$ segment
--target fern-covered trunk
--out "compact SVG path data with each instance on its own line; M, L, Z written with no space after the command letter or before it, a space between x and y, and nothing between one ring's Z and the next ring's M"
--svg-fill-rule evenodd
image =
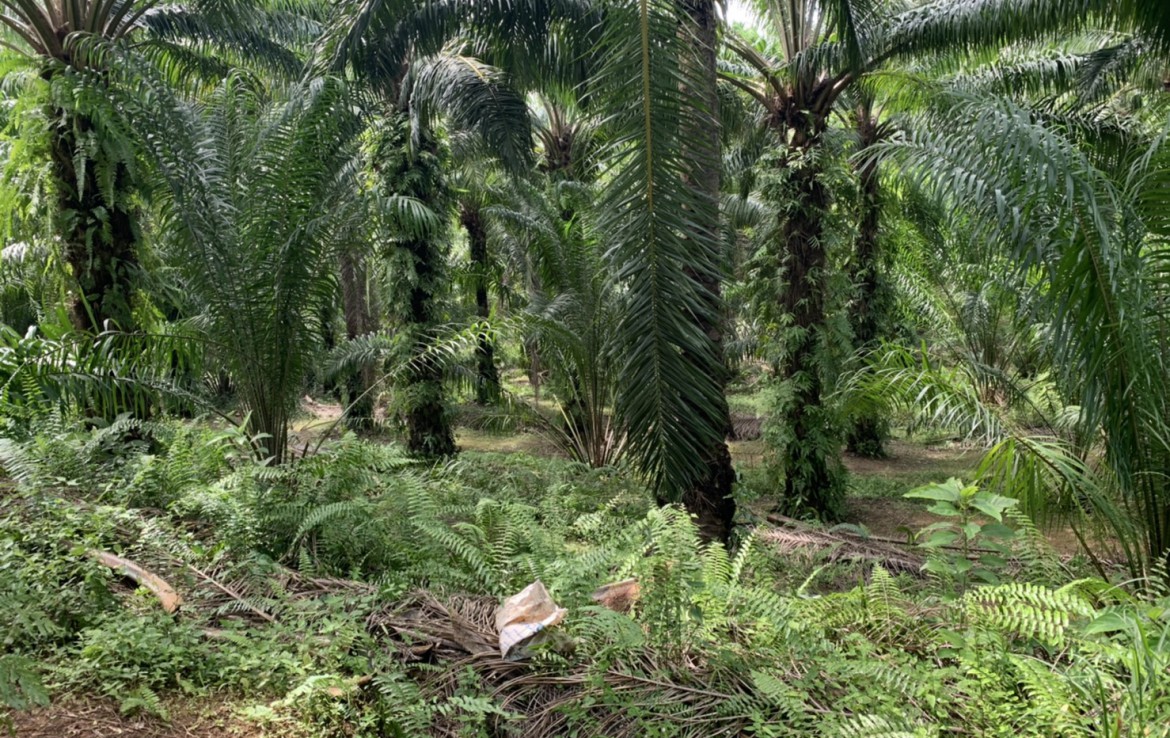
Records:
M454 454L456 450L445 394L442 364L428 353L436 337L436 329L442 317L443 298L447 283L447 228L440 227L400 234L393 244L389 255L394 263L395 295L394 314L409 339L410 355L406 358L409 363L396 389L397 406L405 418L408 450L414 455L425 458L436 458ZM451 203L442 171L442 150L437 140L427 131L420 131L419 141L412 143L408 115L401 111L385 124L374 161L388 194L415 197L445 221Z
M717 437L704 452L705 473L697 482L683 493L682 503L695 516L704 538L728 541L734 524L736 505L732 492L736 478L726 438L731 427L730 414L725 392L727 374L724 365L721 282L722 274L701 270L688 270L688 276L698 283L701 295L708 301L708 309L695 318L701 331L709 338L720 374L717 416L720 425ZM696 59L702 67L694 77L702 80L705 89L693 91L705 101L712 124L705 129L692 131L690 136L691 150L683 153L703 163L696 181L692 183L713 201L708 222L695 224L713 236L718 233L721 166L719 119L716 66L717 44L717 19L714 0L679 0L691 27L683 29L697 46ZM722 266L725 260L717 257L714 261ZM716 236L711 242L721 243ZM695 244L709 239L698 239Z
M793 513L812 512L824 519L836 519L840 514L842 475L839 457L841 442L838 426L823 397L828 331L826 305L828 259L825 218L830 196L819 164L820 131L799 117L788 148L774 160L766 196L788 211L777 232L776 249L784 287L778 303L787 328L780 340L779 369L781 383L767 433L783 483L782 510Z
M852 276L857 289L850 316L855 349L863 354L873 350L880 341L887 299L881 281L880 246L879 239L881 204L881 190L877 160L867 157L863 159L858 171L860 190L860 214L858 235L856 240ZM869 458L882 458L886 457L885 444L889 431L887 419L872 411L867 411L853 418L846 439L849 452ZM860 152L864 153L878 142L878 125L868 105L860 105L857 119Z
M340 259L340 277L347 339L351 340L377 331L377 322L371 305L367 283L366 255L359 253L343 252ZM370 429L374 422L374 395L371 390L375 380L374 365L365 365L351 372L345 380L348 408L347 423L350 428L360 431Z
M131 174L123 162L104 160L102 145L92 123L84 117L57 109L50 145L54 186L56 193L56 231L61 239L64 260L71 267L79 292L69 304L69 316L76 329L97 333L106 328L107 322L122 330L134 330L132 307L134 286L139 269L136 248L137 237L133 213L130 207Z
M413 339L414 355L401 390L407 425L407 445L411 454L425 458L435 458L454 454L456 449L445 396L442 367L437 360L425 355L435 339L435 329L439 315L438 286L443 278L445 255L439 245L429 238L410 240L398 246L413 259L415 284L409 291L406 328Z
M460 220L467 233L475 296L476 317L485 322L491 316L488 289L488 237L479 208L467 201L460 205ZM477 375L476 388L476 402L481 405L490 404L499 398L499 375L495 365L494 344L488 337L481 335L477 341L476 354Z

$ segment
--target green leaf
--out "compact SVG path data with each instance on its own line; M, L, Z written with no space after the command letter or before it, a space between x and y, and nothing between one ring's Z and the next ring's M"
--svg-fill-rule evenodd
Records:
M967 639L963 634L957 631L948 629L940 629L935 632L937 640L943 645L958 649L964 648L967 644Z
M954 530L954 525L952 522L942 522L934 523L923 528L919 531L919 535L938 530Z
M957 517L961 515L961 511L949 502L939 501L926 508L932 513L948 517Z
M941 574L949 574L953 573L953 569L948 561L936 559L932 559L927 561L922 568L923 571Z
M951 478L947 482L925 485L914 489L904 494L903 498L935 500L954 503L958 503L961 499L962 483L956 478Z
M1002 521L1002 515L1004 511L1016 505L1018 501L1014 499L1001 496L991 493L981 492L969 501L971 506L998 521Z
M1083 632L1087 635L1106 633L1111 633L1129 629L1135 625L1133 619L1116 612L1106 612L1086 625Z
M1001 578L994 572L988 569L982 568L974 568L971 572L971 577L990 585L997 585L1001 583Z
M959 537L958 533L951 531L939 531L930 536L930 538L922 544L925 547L932 548L948 546L954 543Z
M982 527L981 535L1001 540L1009 540L1015 537L1015 531L1009 527L1001 523L990 523Z

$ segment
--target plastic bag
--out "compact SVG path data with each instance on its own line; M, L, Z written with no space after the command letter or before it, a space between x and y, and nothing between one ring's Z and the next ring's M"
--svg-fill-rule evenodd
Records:
M561 622L567 613L566 609L558 607L542 583L538 579L520 592L504 601L497 611L496 620L501 655L508 660L517 660L528 656L530 647L541 640L541 636L550 628Z

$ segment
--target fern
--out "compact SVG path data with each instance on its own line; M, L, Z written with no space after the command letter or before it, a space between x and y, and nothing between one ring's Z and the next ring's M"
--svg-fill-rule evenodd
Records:
M43 476L44 471L40 462L27 446L22 445L8 439L0 438L0 466L6 474L19 484L27 488L37 486Z
M429 732L435 710L431 700L424 699L422 692L418 685L397 671L375 675L373 682L377 689L388 720L397 731L397 735L408 736L422 736Z
M838 726L835 734L841 738L926 738L937 735L937 730L924 726L919 726L908 720L875 715L859 715Z
M992 587L987 587L973 591L964 598L965 612L974 625L990 628L1020 638L1037 640L1059 646L1064 643L1074 619L1088 617L1093 613L1080 596L1069 590L1053 590L1027 582L1018 582Z
M895 580L880 564L875 564L872 569L869 584L863 588L867 608L874 620L881 624L889 624L904 619L907 615L903 605L901 593Z
M39 670L34 662L27 658L14 654L2 654L0 658L0 705L13 710L23 710L35 706L44 706L49 704L49 696L42 682Z
M119 709L123 715L132 715L144 713L169 721L169 715L159 695L152 689L144 685L140 685L134 689L127 695L121 699Z
M758 709L763 706L769 708L768 713L778 711L785 716L786 720L798 723L809 714L808 705L808 696L804 691L789 684L787 680L769 671L753 670L750 674L751 683L755 691L754 706Z
M1048 582L1058 582L1063 573L1055 549L1029 516L1014 508L1010 508L1005 511L1005 516L1015 524L1015 534L1012 539L1012 544L1016 557L1024 564L1027 574L1032 578Z
M1072 738L1091 735L1081 720L1065 675L1054 671L1046 664L1034 658L1013 654L1010 660L1019 678L1023 690L1028 698L1029 720L1035 724L1049 726L1053 734Z

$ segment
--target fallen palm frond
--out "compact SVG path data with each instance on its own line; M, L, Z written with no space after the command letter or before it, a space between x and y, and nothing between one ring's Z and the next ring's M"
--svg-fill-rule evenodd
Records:
M153 593L158 599L163 609L169 614L175 614L183 604L183 599L173 587L165 580L159 576L143 568L134 562L107 552L92 550L87 554L103 565L112 569L122 576L127 578Z
M925 563L925 558L906 550L906 545L886 540L867 538L842 530L821 530L791 518L777 515L768 515L768 521L779 527L757 530L756 535L760 541L773 546L782 554L803 553L808 554L824 552L829 562L848 561L860 561L880 564L888 570L894 572L906 572L918 574Z

